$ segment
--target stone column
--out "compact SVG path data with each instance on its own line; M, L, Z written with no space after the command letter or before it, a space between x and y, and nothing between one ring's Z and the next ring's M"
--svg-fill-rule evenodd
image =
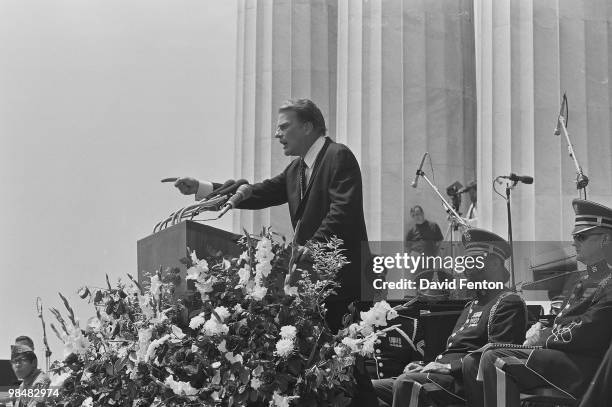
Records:
M332 0L238 0L237 66L235 144L235 178L246 178L253 183L279 174L291 160L285 157L279 143L273 138L278 108L285 99L302 97L311 98L321 109L331 130L335 127L336 96L335 92L336 68L337 4ZM268 225L291 239L292 233L287 206L278 207L257 211L234 211L234 230L240 232L243 228L255 232Z
M612 10L606 0L494 0L475 0L475 16L478 104L478 147L479 208L482 225L506 237L506 202L494 193L490 186L495 176L515 172L534 176L534 186L521 185L512 193L513 234L516 241L550 241L569 240L574 218L570 200L579 196L575 186L575 169L568 154L565 138L553 135L563 93L567 92L569 103L568 129L578 158L590 180L587 198L610 205L612 201L612 141L610 122L611 109L610 62L612 44L609 29ZM517 266L517 281L531 279L527 263Z
M337 141L347 144L360 160L364 181L366 219L370 240L402 240L410 224L409 208L416 204L423 205L427 219L436 221L445 232L447 220L439 199L422 179L417 189L409 187L423 154L427 150L432 157L433 171L428 162L423 169L445 196L446 187L457 180L464 184L474 178L476 161L474 45L472 1L376 0L338 0L338 17ZM464 203L461 209L466 210L468 203Z

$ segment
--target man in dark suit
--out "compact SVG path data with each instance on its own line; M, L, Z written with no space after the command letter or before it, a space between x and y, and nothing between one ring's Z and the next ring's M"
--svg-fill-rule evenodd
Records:
M360 298L363 259L369 260L370 256L367 244L367 235L363 211L362 180L358 162L347 146L332 141L326 137L325 121L319 108L309 99L300 99L286 101L280 108L275 136L283 146L284 155L298 157L289 164L281 174L253 185L253 195L239 204L238 209L259 209L288 203L291 221L295 231L295 242L300 245L298 257L302 260L308 259L308 252L304 245L309 240L324 242L335 236L343 240L344 253L350 263L341 269L338 278L341 285L337 295L327 301L327 321L333 331L337 330L349 303ZM179 178L174 185L184 194L196 194L196 200L203 197L220 185L204 182L200 182L192 178Z
M468 406L520 406L520 391L544 386L552 387L569 398L578 399L584 393L612 340L612 275L604 255L612 230L612 209L590 201L575 199L572 204L576 215L574 229L572 233L578 261L587 265L587 270L577 282L570 297L566 299L552 326L547 328L536 326L528 331L525 345L535 347L530 349L502 348L488 350L481 355L480 363L475 355L464 359L464 379L466 383ZM482 391L476 382L482 378Z

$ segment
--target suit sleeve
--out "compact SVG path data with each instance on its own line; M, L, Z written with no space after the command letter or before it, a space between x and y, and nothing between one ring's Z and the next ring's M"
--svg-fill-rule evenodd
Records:
M249 199L245 200L238 205L237 208L244 209L260 209L283 204L287 202L287 195L286 176L287 168L282 173L274 177L252 185L252 195Z
M501 300L497 308L490 317L488 332L488 342L495 343L504 343L521 344L524 342L527 322L527 313L526 306L522 299L517 295L511 294Z
M546 341L546 348L559 350L564 352L582 354L590 354L595 355L599 353L603 354L609 345L612 334L612 300L612 285L608 282L600 293L595 296L591 304L583 314L569 317L557 318L551 334Z
M313 235L312 239L316 241L328 241L334 234L343 240L351 236L351 227L359 220L362 209L362 183L360 170L356 159L353 154L347 148L339 150L334 162L336 163L328 189L330 204L328 212L317 231Z

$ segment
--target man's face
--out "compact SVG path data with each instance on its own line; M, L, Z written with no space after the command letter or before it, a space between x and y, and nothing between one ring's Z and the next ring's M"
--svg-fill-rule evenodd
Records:
M291 111L287 111L285 112L280 112L278 118L275 136L283 146L284 154L287 156L304 156L312 144L312 126L309 122L304 123L299 120L295 112Z
M416 208L411 215L413 219L416 224L420 224L424 223L424 219L425 220L423 211L419 208Z
M12 367L18 379L22 380L33 372L36 368L36 364L35 360L30 361L26 356L22 355L18 355L13 359L11 361Z
M604 259L602 247L602 242L605 237L604 233L593 231L587 231L583 233L578 233L573 235L573 246L575 247L577 256L577 261L581 262L587 265L592 265Z

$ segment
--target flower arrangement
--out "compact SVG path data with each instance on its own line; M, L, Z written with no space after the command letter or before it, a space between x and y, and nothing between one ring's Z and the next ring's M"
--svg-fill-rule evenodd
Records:
M351 325L334 337L326 326L324 301L338 286L334 276L346 262L340 248L341 241L334 239L325 244L310 243L314 261L312 270L289 269L292 246L274 241L272 232L267 229L257 238L245 234L241 240L244 251L241 257L229 260L219 255L199 260L194 251L181 261L187 266L188 293L179 299L175 292L181 280L179 269L159 270L150 277L150 284L144 287L128 274L129 282L120 281L113 287L107 278L107 289L82 288L79 295L93 304L96 314L82 327L67 300L61 296L68 314L65 319L57 309L51 309L59 324L51 327L65 344L64 361L52 364L52 385L60 387L60 396L48 403L57 405L76 406L112 405L123 406L180 406L197 405L220 406L347 406L355 393L354 364L356 356L371 353L377 336L376 328L385 326L395 312L383 301L362 315L362 321Z

